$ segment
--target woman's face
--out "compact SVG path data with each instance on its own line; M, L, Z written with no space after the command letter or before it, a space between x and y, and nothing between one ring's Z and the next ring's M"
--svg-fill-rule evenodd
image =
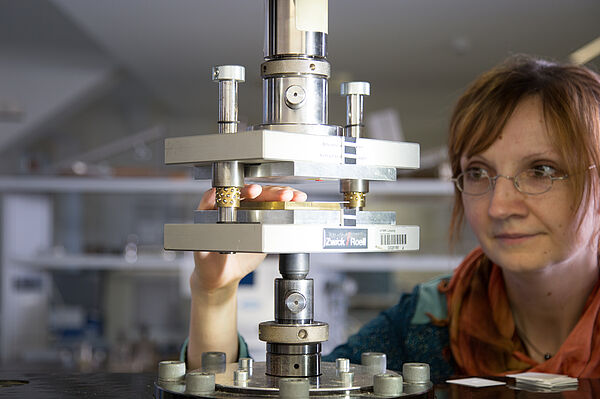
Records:
M466 218L478 239L484 251L491 260L506 270L519 272L542 269L552 265L589 260L591 251L595 254L594 229L595 213L590 209L580 209L584 214L583 222L579 227L577 215L573 215L573 196L570 186L566 181L556 180L548 192L538 195L529 195L519 192L515 187L512 180L501 177L496 180L495 188L486 194L478 196L463 194L462 199ZM514 176L520 172L529 169L558 176L564 175L564 164L550 142L544 121L540 98L532 97L524 100L518 105L498 139L486 151L470 158L461 157L462 172L472 169L480 173L482 168L492 177L497 175Z

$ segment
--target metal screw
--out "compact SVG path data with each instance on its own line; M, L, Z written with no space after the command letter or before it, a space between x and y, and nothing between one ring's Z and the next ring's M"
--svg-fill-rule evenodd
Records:
M306 96L305 90L301 86L297 85L292 85L287 88L285 92L285 99L286 103L290 108L295 109L299 108L305 100Z
M304 329L302 329L298 331L298 337L301 339L306 339L308 335L308 332Z
M293 313L298 313L306 308L306 299L302 293L294 292L289 294L285 300L286 307Z

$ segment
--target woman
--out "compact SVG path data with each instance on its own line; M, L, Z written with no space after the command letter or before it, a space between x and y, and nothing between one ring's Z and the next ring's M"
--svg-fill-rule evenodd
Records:
M600 377L600 291L598 257L599 232L600 142L600 78L588 69L521 57L513 59L479 77L458 101L450 123L449 154L456 187L451 233L455 238L465 218L480 244L455 271L450 279L440 279L417 286L412 294L403 296L398 305L384 312L324 359L329 361L342 356L359 363L362 351L386 352L390 369L399 369L406 361L422 361L430 364L434 382L454 375L499 375L526 370L560 373L578 377ZM247 351L242 340L239 346L236 325L236 291L239 280L262 261L263 256L252 254L224 255L197 252L195 270L191 278L192 294L192 311L187 359L191 367L198 367L201 352L214 350L225 351L230 360ZM306 200L304 193L289 188L246 186L244 197L257 200ZM214 207L214 191L208 191L199 207L206 209Z

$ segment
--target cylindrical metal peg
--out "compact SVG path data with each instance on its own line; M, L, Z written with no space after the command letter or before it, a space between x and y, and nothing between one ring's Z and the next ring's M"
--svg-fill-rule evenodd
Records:
M226 354L223 352L204 352L201 356L202 371L212 373L221 373L225 371L226 367Z
M339 372L346 372L350 370L350 363L349 359L345 358L337 358L335 364L336 362L336 370Z
M160 361L158 368L158 379L164 381L182 381L186 373L186 367L185 362L181 361Z
M361 364L368 367L371 374L382 374L386 372L387 366L387 362L385 353L371 352L366 352L361 354Z
M279 381L279 397L281 398L292 399L309 398L310 387L308 379L304 378L281 378Z
M402 371L403 376L406 383L415 384L424 384L430 382L430 366L426 363L404 363Z
M383 397L397 397L402 393L403 389L403 380L402 376L394 374L385 373L383 374L378 374L374 376L374 380L373 391L376 396Z
M215 375L211 373L197 371L193 371L186 374L185 378L185 382L186 386L185 392L191 394L212 394L215 390Z

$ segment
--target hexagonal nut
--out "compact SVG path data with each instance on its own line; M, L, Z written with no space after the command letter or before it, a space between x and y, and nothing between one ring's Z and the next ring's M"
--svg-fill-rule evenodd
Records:
M370 95L370 82L365 82L355 81L353 82L343 82L340 88L340 92L342 96L353 95L363 95L367 96Z
M212 67L212 80L215 81L231 80L241 82L245 82L245 67L237 65L223 65L219 66Z

